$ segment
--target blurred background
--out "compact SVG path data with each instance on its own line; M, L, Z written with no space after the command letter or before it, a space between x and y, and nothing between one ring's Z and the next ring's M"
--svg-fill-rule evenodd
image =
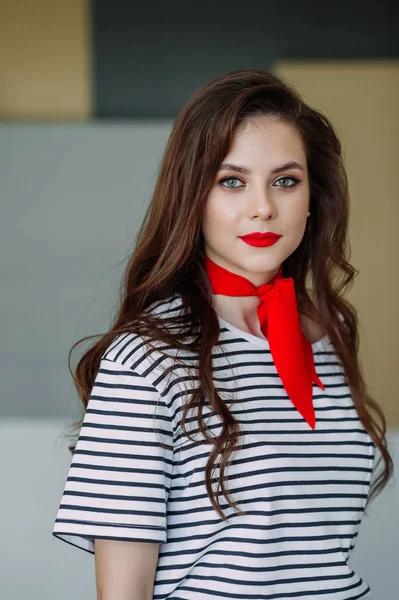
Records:
M318 2L312 0L203 2L174 1L0 0L0 239L1 297L0 320L0 458L1 478L0 511L0 598L83 600L95 598L94 557L52 537L52 529L71 459L65 434L70 423L83 415L67 366L68 351L79 338L106 331L116 305L121 276L154 185L159 164L174 120L183 104L200 85L214 76L239 68L261 68L285 76L298 88L307 102L325 112L332 121L343 144L352 197L350 224L351 262L360 272L348 297L359 313L361 359L369 391L385 410L391 453L399 457L399 403L395 377L398 371L399 227L399 4L382 0ZM394 480L372 504L364 517L351 563L372 588L372 599L398 599L398 487Z

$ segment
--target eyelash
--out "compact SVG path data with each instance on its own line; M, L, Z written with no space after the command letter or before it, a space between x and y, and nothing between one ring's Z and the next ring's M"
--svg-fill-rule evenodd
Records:
M242 180L237 177L229 176L230 177L225 177L221 179L218 183L226 190L229 191L233 191L243 186L232 187L224 186L223 183L228 180L237 180L242 182L240 183L245 183ZM299 179L293 176L283 176L275 181L279 181L287 179L291 179L294 183L294 184L287 186L278 186L276 187L281 187L287 189L295 188L302 180Z

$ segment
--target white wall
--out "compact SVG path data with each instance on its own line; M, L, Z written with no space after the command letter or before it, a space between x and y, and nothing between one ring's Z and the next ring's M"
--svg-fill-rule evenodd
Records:
M58 420L42 420L4 419L0 425L0 470L1 474L0 525L1 538L0 553L0 598L14 600L91 600L96 598L95 587L94 556L51 536L52 528L65 483L71 457L62 434L66 423ZM391 485L369 505L368 515L364 515L356 546L351 559L353 567L372 589L372 600L397 600L398 526L399 487ZM390 431L390 442L398 460L399 457L399 431Z

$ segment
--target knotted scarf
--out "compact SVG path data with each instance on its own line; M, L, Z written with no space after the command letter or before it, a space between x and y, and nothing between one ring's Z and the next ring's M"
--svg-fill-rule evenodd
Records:
M286 392L296 408L313 430L316 422L312 396L314 383L324 390L325 389L316 372L311 344L301 329L293 278L288 277L282 278L282 264L277 273L270 282L257 287L249 280L222 267L206 256L205 263L213 294L219 294L229 296L257 296L260 301L257 312L262 333L267 339L273 360Z

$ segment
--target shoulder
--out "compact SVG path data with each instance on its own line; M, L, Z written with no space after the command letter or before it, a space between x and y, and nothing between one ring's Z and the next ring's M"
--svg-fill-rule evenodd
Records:
M149 367L151 354L154 358L154 353L157 349L162 347L162 342L151 337L140 334L135 331L133 324L131 330L125 333L119 334L107 348L101 358L118 363L126 368L141 372L145 371ZM182 301L180 296L176 294L153 303L144 311L142 319L145 319L145 315L156 315L159 319L172 317L179 314L182 309Z
M149 314L156 315L160 318L167 318L177 314L183 310L183 304L181 295L177 293L169 296L158 301L154 302L146 309L144 314Z

